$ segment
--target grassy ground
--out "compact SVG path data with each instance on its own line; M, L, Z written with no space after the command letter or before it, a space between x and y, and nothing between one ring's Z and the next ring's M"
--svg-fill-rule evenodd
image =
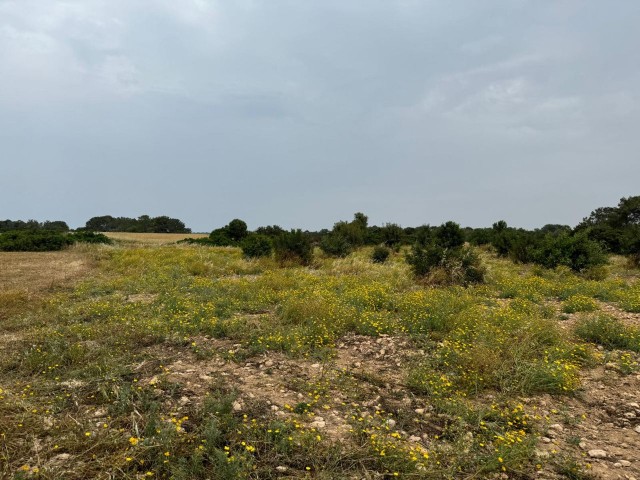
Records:
M638 372L640 288L636 273L615 259L608 279L588 281L562 269L554 272L519 266L482 254L489 268L489 283L474 288L426 288L415 283L399 253L382 266L369 261L367 248L340 260L317 258L312 268L279 268L271 259L244 261L238 249L123 243L113 246L89 246L60 253L83 267L56 283L50 254L0 255L3 266L21 257L32 269L3 268L0 290L0 477L5 478L173 478L177 479L292 478L532 478L542 471L546 478L587 478L591 465L577 446L581 439L567 437L567 448L544 449L540 443L562 408L588 391L591 375L608 365L622 382Z

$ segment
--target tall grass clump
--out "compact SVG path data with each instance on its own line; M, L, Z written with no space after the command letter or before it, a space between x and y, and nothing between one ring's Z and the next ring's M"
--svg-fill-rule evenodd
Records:
M618 319L604 314L600 314L587 317L579 321L575 328L575 332L577 336L586 341L598 344L610 349L622 349L640 352L640 328L626 325Z

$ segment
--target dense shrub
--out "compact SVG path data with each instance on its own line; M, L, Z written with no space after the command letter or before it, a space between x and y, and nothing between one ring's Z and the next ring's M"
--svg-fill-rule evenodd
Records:
M473 283L484 282L485 270L477 254L469 247L463 245L463 235L458 224L449 221L436 230L435 235L431 241L426 244L416 241L406 259L416 276L427 279L430 283L467 285Z
M7 219L7 220L0 221L0 232L8 232L22 230L45 230L57 232L68 232L69 228L65 221L49 221L39 222L35 220L29 220L25 221L19 220L15 220L15 221Z
M310 241L306 235L299 229L286 232L275 238L273 243L276 259L282 263L298 263L304 265L310 264L313 257L312 246Z
M566 266L577 272L593 267L606 264L607 258L602 248L597 242L590 240L585 233L579 233L571 235L566 233L562 233L558 235L546 235L536 248L533 257L534 262L547 268L554 268L558 266Z
M247 224L242 220L238 219L234 219L225 227L228 236L231 240L235 242L239 242L245 238L248 234Z
M337 257L345 257L350 254L353 248L350 242L342 235L338 233L330 233L322 237L320 243L320 247L325 254Z
M392 248L398 247L402 243L404 236L404 230L399 225L392 223L386 223L382 228L380 232L385 245Z
M232 246L236 244L230 237L225 227L218 229L214 230L210 233L207 244L214 246Z
M60 250L67 246L72 244L73 240L67 235L55 231L39 230L34 231L17 231L0 234L0 251L53 251Z
M105 235L101 233L92 232L88 231L79 231L69 235L72 241L77 242L83 243L102 244L112 244L113 242L110 238Z
M147 215L143 215L137 218L119 217L114 217L109 214L104 216L93 217L86 222L84 230L103 232L126 232L149 233L191 233L190 229L185 227L184 223L178 219L172 218L167 216L151 217Z
M374 263L385 263L388 258L391 252L391 251L388 247L381 245L374 247L371 258Z
M272 251L272 242L268 236L257 234L250 234L241 242L241 246L244 256L250 258L254 258L270 256Z
M453 249L461 247L464 243L464 233L457 223L449 221L439 227L435 233L435 243L445 249Z

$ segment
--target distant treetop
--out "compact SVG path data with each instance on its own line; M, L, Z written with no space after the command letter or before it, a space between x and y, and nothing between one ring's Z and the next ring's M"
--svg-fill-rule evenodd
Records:
M85 230L104 232L124 232L147 233L191 233L191 229L185 227L184 223L178 219L167 217L169 216L150 217L147 215L143 215L136 219L125 217L114 217L107 215L105 216L93 217L85 223Z

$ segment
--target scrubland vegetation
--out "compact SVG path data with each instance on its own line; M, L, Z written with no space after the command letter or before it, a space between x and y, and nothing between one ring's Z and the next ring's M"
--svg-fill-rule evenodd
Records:
M12 478L374 478L460 478L489 476L494 472L526 478L556 461L536 457L536 444L546 422L533 399L544 393L570 397L581 390L581 372L605 362L598 345L631 353L640 351L640 329L612 317L599 308L605 303L630 312L640 311L640 287L635 272L617 266L606 280L589 280L564 268L550 270L519 266L481 251L487 282L468 286L424 287L404 260L405 252L392 253L384 264L371 261L372 248L361 248L342 259L316 253L306 268L267 257L247 260L241 249L197 246L95 246L82 247L98 266L76 285L43 293L35 303L21 290L2 291L3 348L0 423L2 476ZM395 357L380 356L378 365L390 362L390 371L365 368L369 357L339 346L345 342L366 343L403 341ZM561 312L580 312L570 332L561 329ZM624 358L624 372L637 372L637 356ZM194 375L181 378L173 373L188 362ZM267 357L273 366L253 370L244 365L257 364ZM256 382L237 382L238 376L255 374ZM302 369L298 378L289 374L294 365Z
M469 246L469 234L454 223L405 231L398 226L368 227L366 217L357 213L352 222L339 222L321 240L299 230L287 232L275 226L249 233L245 223L236 219L204 240L169 245L148 245L132 242L94 243L95 234L82 232L66 251L90 265L80 277L57 284L7 282L0 290L0 473L3 478L83 479L88 478L244 479L295 478L341 479L398 478L588 478L597 466L583 450L584 439L575 435L563 438L547 433L590 425L590 409L579 415L568 409L591 391L595 372L613 372L612 395L636 390L640 371L640 272L621 256L606 256L606 248L584 232L559 229L531 242L533 252L543 251L545 261L524 261L511 255L518 232L497 224L483 246ZM624 417L623 428L635 429L640 432L636 412ZM8 270L14 253L0 253ZM631 475L640 467L629 462Z

